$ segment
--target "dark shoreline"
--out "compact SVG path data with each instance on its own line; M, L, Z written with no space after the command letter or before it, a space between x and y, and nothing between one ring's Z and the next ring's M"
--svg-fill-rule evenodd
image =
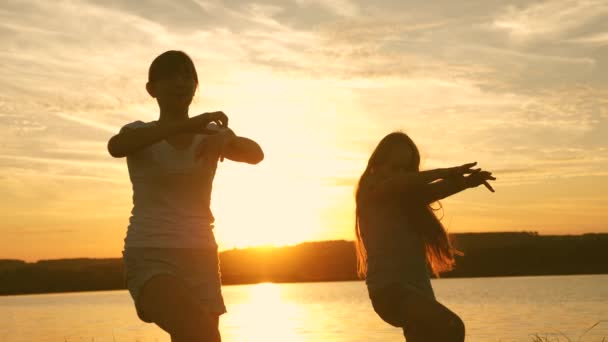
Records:
M608 275L608 272L604 273L584 274L558 274L536 275L503 276L486 276L464 277L443 277L440 279L472 279L495 278L523 278L546 277L589 276ZM127 291L126 288L119 288L117 289L93 290L63 291L59 292L24 293L14 294L2 294L0 297L29 296L70 294L104 292ZM268 283L279 284L306 284L329 283L352 282L363 282L364 280L359 279L357 280L334 280L318 281L296 282L268 282L246 283L222 284L222 287L237 286L242 286Z
M462 278L583 275L608 274L608 233L575 235L539 235L533 232L507 232L503 233L466 233L453 235L456 248L464 252L465 257L457 257L456 269L444 275L440 278ZM270 248L266 247L227 250L220 253L223 285L243 285L267 282L280 283L296 283L350 281L358 280L356 276L354 246L353 241L333 241L307 242L294 246ZM41 260L30 264L20 260L0 260L0 295L17 295L120 290L124 289L123 266L121 258L94 259L88 258Z

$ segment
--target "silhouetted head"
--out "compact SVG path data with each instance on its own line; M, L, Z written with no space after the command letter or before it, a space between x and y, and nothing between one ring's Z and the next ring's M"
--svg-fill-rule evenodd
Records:
M149 94L156 99L161 107L176 109L182 109L189 106L198 85L198 76L193 62L187 54L181 51L171 50L163 53L155 58L150 66L148 74L148 81L146 88Z
M381 170L394 172L401 171L419 171L420 165L420 154L418 148L407 134L400 132L393 132L384 137L379 143L370 157L367 167L366 172L373 173Z

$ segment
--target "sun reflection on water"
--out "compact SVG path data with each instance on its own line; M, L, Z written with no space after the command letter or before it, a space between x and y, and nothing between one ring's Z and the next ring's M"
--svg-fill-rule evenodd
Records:
M279 285L272 283L262 283L253 286L249 292L249 298L245 299L237 305L233 305L228 308L230 316L230 322L238 322L238 327L222 327L222 331L231 331L238 332L239 336L235 335L233 339L241 341L279 341L302 342L305 340L302 336L298 334L299 326L303 313L301 307L295 303L288 301L282 293L283 289Z

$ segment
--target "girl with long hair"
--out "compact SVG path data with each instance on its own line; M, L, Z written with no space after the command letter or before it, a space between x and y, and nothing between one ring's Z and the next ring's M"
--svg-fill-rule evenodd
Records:
M135 121L124 126L108 143L108 151L114 157L126 157L133 193L133 206L125 240L123 255L126 274L126 285L133 299L138 316L143 321L156 324L171 335L171 342L219 342L221 338L218 327L220 315L226 311L222 296L217 244L213 235L214 218L210 208L212 185L218 164L224 157L233 161L256 164L265 158L260 146L252 140L238 136L228 128L228 117L222 112L211 112L190 117L188 111L194 94L198 86L198 77L192 60L185 52L172 50L157 56L149 67L147 91L157 101L159 108L159 119L151 122Z
M466 189L484 185L493 191L487 181L495 179L490 172L472 168L477 164L470 163L455 167L420 171L420 153L411 138L403 132L393 132L384 137L372 153L365 170L360 178L356 192L356 221L355 226L358 275L366 279L368 291L374 310L386 323L402 328L407 342L430 341L464 341L465 331L463 322L458 316L436 300L430 281L429 269L435 276L454 267L454 254L459 252L452 247L447 232L433 212L432 203Z

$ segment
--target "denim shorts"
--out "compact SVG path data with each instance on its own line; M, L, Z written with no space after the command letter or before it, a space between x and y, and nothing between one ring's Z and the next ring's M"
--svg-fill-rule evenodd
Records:
M192 298L200 303L202 309L210 313L220 315L227 311L222 296L218 254L217 249L167 248L128 248L123 251L123 259L125 266L125 278L127 288L134 301L139 318L146 322L152 322L140 312L138 300L141 290L147 281L158 275L171 275L183 281L186 288L190 291Z

